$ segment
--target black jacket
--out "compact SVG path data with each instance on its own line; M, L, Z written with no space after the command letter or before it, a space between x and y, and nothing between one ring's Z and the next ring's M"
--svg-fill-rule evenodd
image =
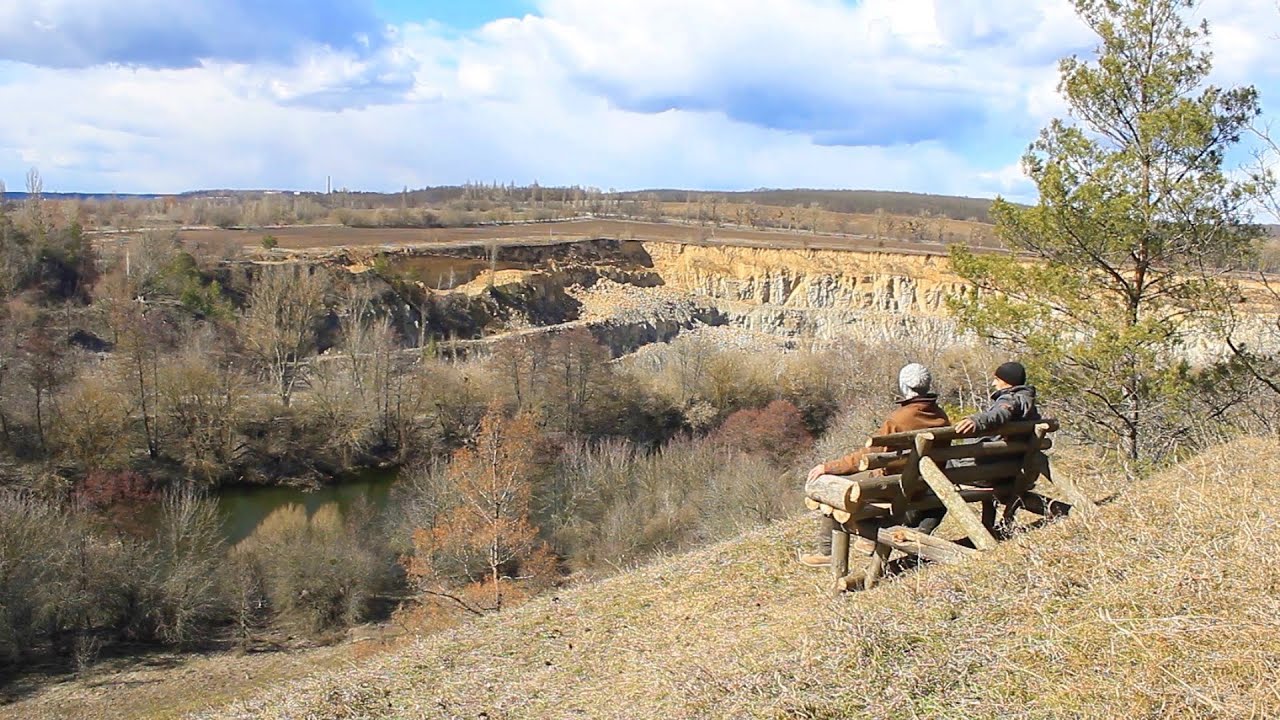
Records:
M1010 422L1039 420L1041 417L1036 406L1036 391L1033 386L1021 385L997 391L991 395L992 405L987 410L971 416L979 432L985 432Z

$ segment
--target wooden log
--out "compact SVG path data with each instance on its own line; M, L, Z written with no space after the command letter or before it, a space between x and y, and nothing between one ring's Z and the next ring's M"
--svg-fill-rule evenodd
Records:
M959 562L974 556L978 551L954 543L907 527L897 526L879 530L879 542L902 552L918 556L927 560L942 563L952 563Z
M870 473L861 473L847 477L823 475L806 484L806 497L814 501L847 511L856 513L865 502L890 499L917 491L921 484L917 481L904 485L904 475L874 475Z
M860 504L871 501L886 500L903 495L910 494L910 488L904 484L904 475L881 475L861 474L853 476L856 480L858 488L854 496Z
M850 538L849 533L838 528L832 531L832 548L831 567L834 581L838 582L842 578L848 574L849 558L849 548Z
M859 471L866 471L887 468L905 463L908 453L905 450L901 451L893 451L877 453L867 453L859 460Z
M1005 437L1032 434L1037 423L1043 423L1049 425L1049 433L1058 430L1058 422L1052 418L1035 421L1019 421L981 432L958 434L953 427L918 430L871 436L866 442L866 448L879 446L891 449L906 449L912 447L916 436L926 433L933 435L935 443L968 437L989 436L1001 436Z
M971 459L1013 456L1024 456L1029 446L1028 442L999 440L980 443L972 443L931 449L930 456L941 466L948 461L959 459ZM859 464L859 471L866 471L879 469L896 468L905 464L909 455L909 450L900 450L867 454L862 457ZM1052 439L1044 438L1040 450L1052 449L1053 444Z
M994 530L996 521L996 504L994 498L982 500L982 510L981 517L982 523L989 531Z
M1017 478L1022 469L1022 463L1019 459L996 463L952 468L943 471L953 484L990 486L1011 483ZM935 462L934 467L939 467Z
M1057 489L1078 515L1088 515L1096 511L1097 505L1082 492L1078 488L1068 477L1054 477L1049 468L1048 459L1044 458L1044 465L1041 469L1042 474L1048 479L1049 483Z
M1040 476L1042 464L1040 461L1043 457L1041 446L1045 441L1049 427L1047 423L1038 423L1035 427L1032 437L1027 440L1027 450L1025 454L1018 478L1015 484L1015 495L1019 497L1033 486Z
M867 590L873 589L885 575L889 557L892 552L892 547L878 542L875 550L867 563L863 588Z
M865 583L865 567L862 567L845 576L837 581L836 586L837 591L850 591L862 589Z
M904 497L910 498L917 494L922 487L919 468L919 460L927 454L932 446L932 435L921 435L915 439L912 450L908 455L907 463L902 472L899 486Z
M806 482L805 491L806 496L811 499L834 508L848 511L857 505L858 483L846 477L824 474Z
M806 505L813 509L818 510L822 515L833 518L838 523L843 524L848 522L854 515L847 511L837 509L825 504L814 501L806 497Z
M1025 441L1013 441L997 440L988 442L953 445L932 450L930 456L940 465L947 461L962 459L981 459L997 457L1023 457L1029 449L1030 443ZM1053 444L1051 439L1045 438L1040 448L1042 450L1051 448Z
M865 520L857 523L856 530L859 538L870 543L873 549L865 568L863 589L871 589L884 574L884 565L892 549L878 542L880 523L875 520Z
M851 537L851 546L853 554L864 557L870 556L875 551L876 541L859 535Z
M922 476L937 497L979 550L988 550L996 547L996 540L983 525L981 519L969 509L964 499L957 491L952 482L934 462L931 458L922 457L919 464Z
M860 535L853 537L854 543L866 543L876 549L867 563L836 580L836 591L847 591L870 589L883 579L889 555L893 549L928 561L944 564L958 563L976 556L979 551L906 527L894 526L885 528L874 528L878 539L873 543Z
M934 509L945 505L934 494L925 494L916 498L894 502L880 501L869 502L863 505L855 516L855 519L861 519L877 517L901 518L904 512ZM960 497L966 502L977 502L994 501L999 490L995 488L966 488L956 488Z

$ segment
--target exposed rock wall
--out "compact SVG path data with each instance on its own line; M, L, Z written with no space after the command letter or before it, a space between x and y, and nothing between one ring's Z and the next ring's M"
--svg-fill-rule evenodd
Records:
M885 341L918 340L944 344L969 342L947 310L947 299L974 291L951 270L946 256L921 252L756 247L641 241L598 240L502 248L500 259L513 265L489 277L487 268L471 281L447 290L431 289L434 298L455 310L430 319L429 327L438 334L468 337L506 333L519 328L582 322L617 352L628 352L640 343L667 340L671 334L702 324L724 324L786 339ZM1276 337L1274 315L1258 311L1265 303L1244 303L1239 337L1253 347L1267 347ZM1227 351L1214 332L1191 330L1183 352L1193 361L1216 359ZM440 249L431 249L436 274L452 256L474 261L475 248ZM447 320L463 316L464 323Z
M968 286L950 271L946 257L925 254L913 255L872 252L683 245L646 242L645 250L666 287L711 300L730 317L730 321L755 331L794 336L811 336L824 341L848 336L868 340L881 340L921 334L956 334L955 322L947 315L946 298L969 291Z

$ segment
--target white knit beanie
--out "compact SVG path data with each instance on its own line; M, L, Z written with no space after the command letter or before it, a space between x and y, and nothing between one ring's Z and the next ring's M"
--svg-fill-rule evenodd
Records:
M924 366L918 363L911 363L901 369L899 375L899 387L904 398L909 399L930 392L932 379L929 370Z

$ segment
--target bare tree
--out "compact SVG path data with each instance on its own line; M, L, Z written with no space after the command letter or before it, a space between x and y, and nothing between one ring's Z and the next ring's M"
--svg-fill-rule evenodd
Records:
M257 358L282 404L288 406L298 382L304 379L307 357L314 350L316 337L315 325L324 308L329 282L319 269L280 265L265 267L253 283L243 318L242 329L245 345Z
M27 224L36 232L38 237L43 237L46 228L43 219L43 181L38 169L32 166L26 174L26 191L27 195L24 206Z
M170 431L166 454L171 454L193 475L212 485L234 462L242 446L239 433L239 411L248 392L248 384L236 367L207 347L217 339L210 337L192 344L180 355L169 360L158 376L157 390L160 410Z

